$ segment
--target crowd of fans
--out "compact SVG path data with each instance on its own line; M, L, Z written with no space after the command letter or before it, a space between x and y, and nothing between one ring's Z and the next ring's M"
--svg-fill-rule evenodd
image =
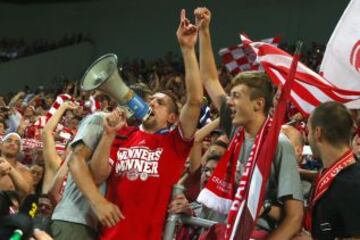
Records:
M0 163L0 216L7 224L0 228L0 240L5 236L10 236L14 230L21 228L15 220L8 219L9 215L21 212L32 215L31 227L39 228L50 233L50 218L54 209L61 199L67 180L69 171L66 157L69 153L68 145L78 133L79 123L89 115L99 112L113 113L117 106L117 102L99 91L81 92L76 82L68 82L59 92L46 90L40 87L34 91L21 91L12 96L0 96L0 135L2 139ZM224 222L227 216L214 212L195 201L201 189L203 189L227 148L231 140L231 126L225 129L226 125L222 121L218 103L209 96L205 96L202 102L198 127L195 133L192 149L184 168L183 176L187 176L183 183L187 190L184 194L179 195L169 203L169 214L179 213L191 216L195 216L218 222ZM165 56L154 61L134 60L123 60L119 66L119 71L125 82L143 99L151 101L153 94L160 91L170 91L178 109L182 109L186 104L187 90L185 86L185 69L182 58L170 52ZM322 167L322 162L314 158L308 149L306 120L290 102L282 131L292 145L296 162L296 172L301 176L301 188L306 206L316 174ZM0 41L0 59L4 61L88 40L83 35L71 35L56 43L37 42L30 46L21 41L17 42L5 40ZM312 48L303 55L302 62L317 71L324 51L324 45L313 43ZM207 234L206 230L197 227L183 226L179 223L176 234L176 239L196 239ZM230 94L232 77L222 65L217 70L218 79L226 93ZM282 202L272 202L271 212L261 213L268 218L272 218L270 230L277 226L279 220L271 214L274 208L281 208ZM357 156L360 152L360 142L358 136L354 135L352 150ZM353 110L354 122L359 122L359 114ZM292 46L283 45L282 48L291 52ZM192 159L197 159L198 165L192 163ZM24 237L30 237L29 231ZM137 123L129 121L129 125ZM264 205L265 211L270 211ZM297 236L300 240L302 235Z
M33 55L52 50L58 49L64 47L69 46L83 42L92 42L91 38L88 34L78 33L70 33L72 34L67 34L61 39L57 41L51 41L39 39L31 42L27 42L24 40L5 38L0 39L0 62L6 62L11 60Z

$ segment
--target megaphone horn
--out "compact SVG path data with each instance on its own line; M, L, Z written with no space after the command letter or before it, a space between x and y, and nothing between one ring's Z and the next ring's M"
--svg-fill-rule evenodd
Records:
M151 108L145 103L143 99L139 96L125 84L119 73L117 69L118 62L116 54L110 53L102 56L93 62L88 68L84 74L81 81L81 86L82 90L86 91L99 90L105 94L108 95L117 101L119 105L125 106L131 110L136 118L144 121L149 117L151 112Z

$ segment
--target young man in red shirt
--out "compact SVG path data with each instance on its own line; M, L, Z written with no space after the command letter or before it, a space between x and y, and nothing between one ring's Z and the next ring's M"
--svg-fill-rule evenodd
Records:
M94 188L79 187L94 208L97 216L104 227L100 235L100 239L161 239L166 216L167 207L173 186L179 178L192 145L192 138L197 126L203 94L198 65L195 52L195 46L197 39L197 28L186 19L184 9L181 14L177 36L183 56L185 68L185 82L187 93L187 100L178 116L176 102L168 93L156 93L150 99L150 105L152 109L152 115L138 128L126 126L124 113L120 110L106 117L104 123L104 132L97 146L90 163L90 168L96 184L107 181L106 202Z

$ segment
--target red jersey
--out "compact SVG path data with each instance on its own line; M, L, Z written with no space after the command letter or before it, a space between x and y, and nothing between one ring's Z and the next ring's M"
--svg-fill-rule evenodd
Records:
M130 127L120 131L118 136L113 143L111 153L112 171L107 183L107 191L106 195L107 199L118 206L126 218L120 221L117 225L111 228L103 228L100 239L128 239L135 240L154 239L159 240L161 239L167 213L167 207L169 203L172 187L178 180L184 168L184 164L192 146L192 140L185 140L181 135L179 127L164 134L150 134ZM127 136L126 139L120 136Z

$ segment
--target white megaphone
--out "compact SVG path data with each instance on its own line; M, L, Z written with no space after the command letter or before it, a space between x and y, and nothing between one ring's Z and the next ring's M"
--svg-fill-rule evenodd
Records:
M93 62L88 68L82 78L81 83L81 87L83 91L99 90L113 98L117 101L119 105L127 107L133 114L137 119L144 121L149 117L152 111L148 104L124 83L118 72L117 67L118 62L116 54L110 53L102 56Z

